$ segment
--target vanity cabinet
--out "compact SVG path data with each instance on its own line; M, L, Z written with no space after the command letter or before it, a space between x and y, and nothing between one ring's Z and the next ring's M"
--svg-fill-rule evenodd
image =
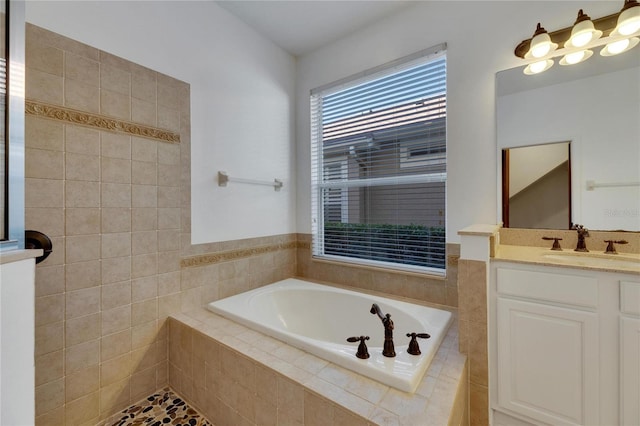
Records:
M489 297L490 357L490 401L492 409L528 424L579 425L627 424L640 425L638 414L640 380L640 284L630 280L631 274L622 274L496 261L492 263ZM638 315L624 311L623 299L629 306L638 307Z

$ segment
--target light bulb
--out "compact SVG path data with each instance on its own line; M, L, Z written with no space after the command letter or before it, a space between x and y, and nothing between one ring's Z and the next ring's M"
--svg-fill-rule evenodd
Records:
M533 74L536 74L541 72L544 71L547 64L547 63L546 59L542 61L536 62L532 64L531 63L530 69Z
M618 54L624 51L629 45L629 39L624 39L608 44L606 47L609 53L613 55Z
M622 35L630 35L640 30L640 17L639 17L634 20L631 20L618 27L617 31Z
M580 52L576 52L568 54L565 56L567 64L574 64L579 63L583 59L585 55L585 51L578 51Z
M581 47L585 45L590 42L594 34L590 31L586 32L584 32L575 36L571 39L573 46L577 47Z
M543 42L545 43L540 43L534 47L531 51L532 56L536 58L539 58L544 56L548 53L549 53L551 46L549 42Z
M640 30L640 3L636 0L625 0L625 3L618 17L616 28L614 31L621 35L630 35Z

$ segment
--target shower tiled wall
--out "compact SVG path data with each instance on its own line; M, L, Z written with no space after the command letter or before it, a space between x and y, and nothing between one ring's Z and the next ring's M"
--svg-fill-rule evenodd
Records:
M169 313L180 311L180 259L182 184L189 175L181 172L181 162L189 146L189 88L187 84L40 28L28 24L26 59L26 227L44 232L53 239L53 254L36 268L36 424L92 424L167 384L167 337L165 320Z

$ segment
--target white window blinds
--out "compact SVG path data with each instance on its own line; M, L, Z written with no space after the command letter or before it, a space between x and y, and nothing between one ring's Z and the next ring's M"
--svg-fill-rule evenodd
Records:
M445 265L446 105L446 58L443 45L434 51L421 53L355 78L313 91L311 96L312 164L312 196L313 256L397 268L443 273Z

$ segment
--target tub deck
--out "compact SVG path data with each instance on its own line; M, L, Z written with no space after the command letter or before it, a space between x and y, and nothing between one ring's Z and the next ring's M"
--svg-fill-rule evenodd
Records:
M192 312L171 315L169 326L169 351L170 385L216 424L236 424L241 421L257 424L265 420L264 416L276 416L268 420L274 423L296 423L368 425L453 425L468 424L468 368L467 357L458 351L457 321L454 311L454 321L414 394L403 392L358 374L201 308Z

